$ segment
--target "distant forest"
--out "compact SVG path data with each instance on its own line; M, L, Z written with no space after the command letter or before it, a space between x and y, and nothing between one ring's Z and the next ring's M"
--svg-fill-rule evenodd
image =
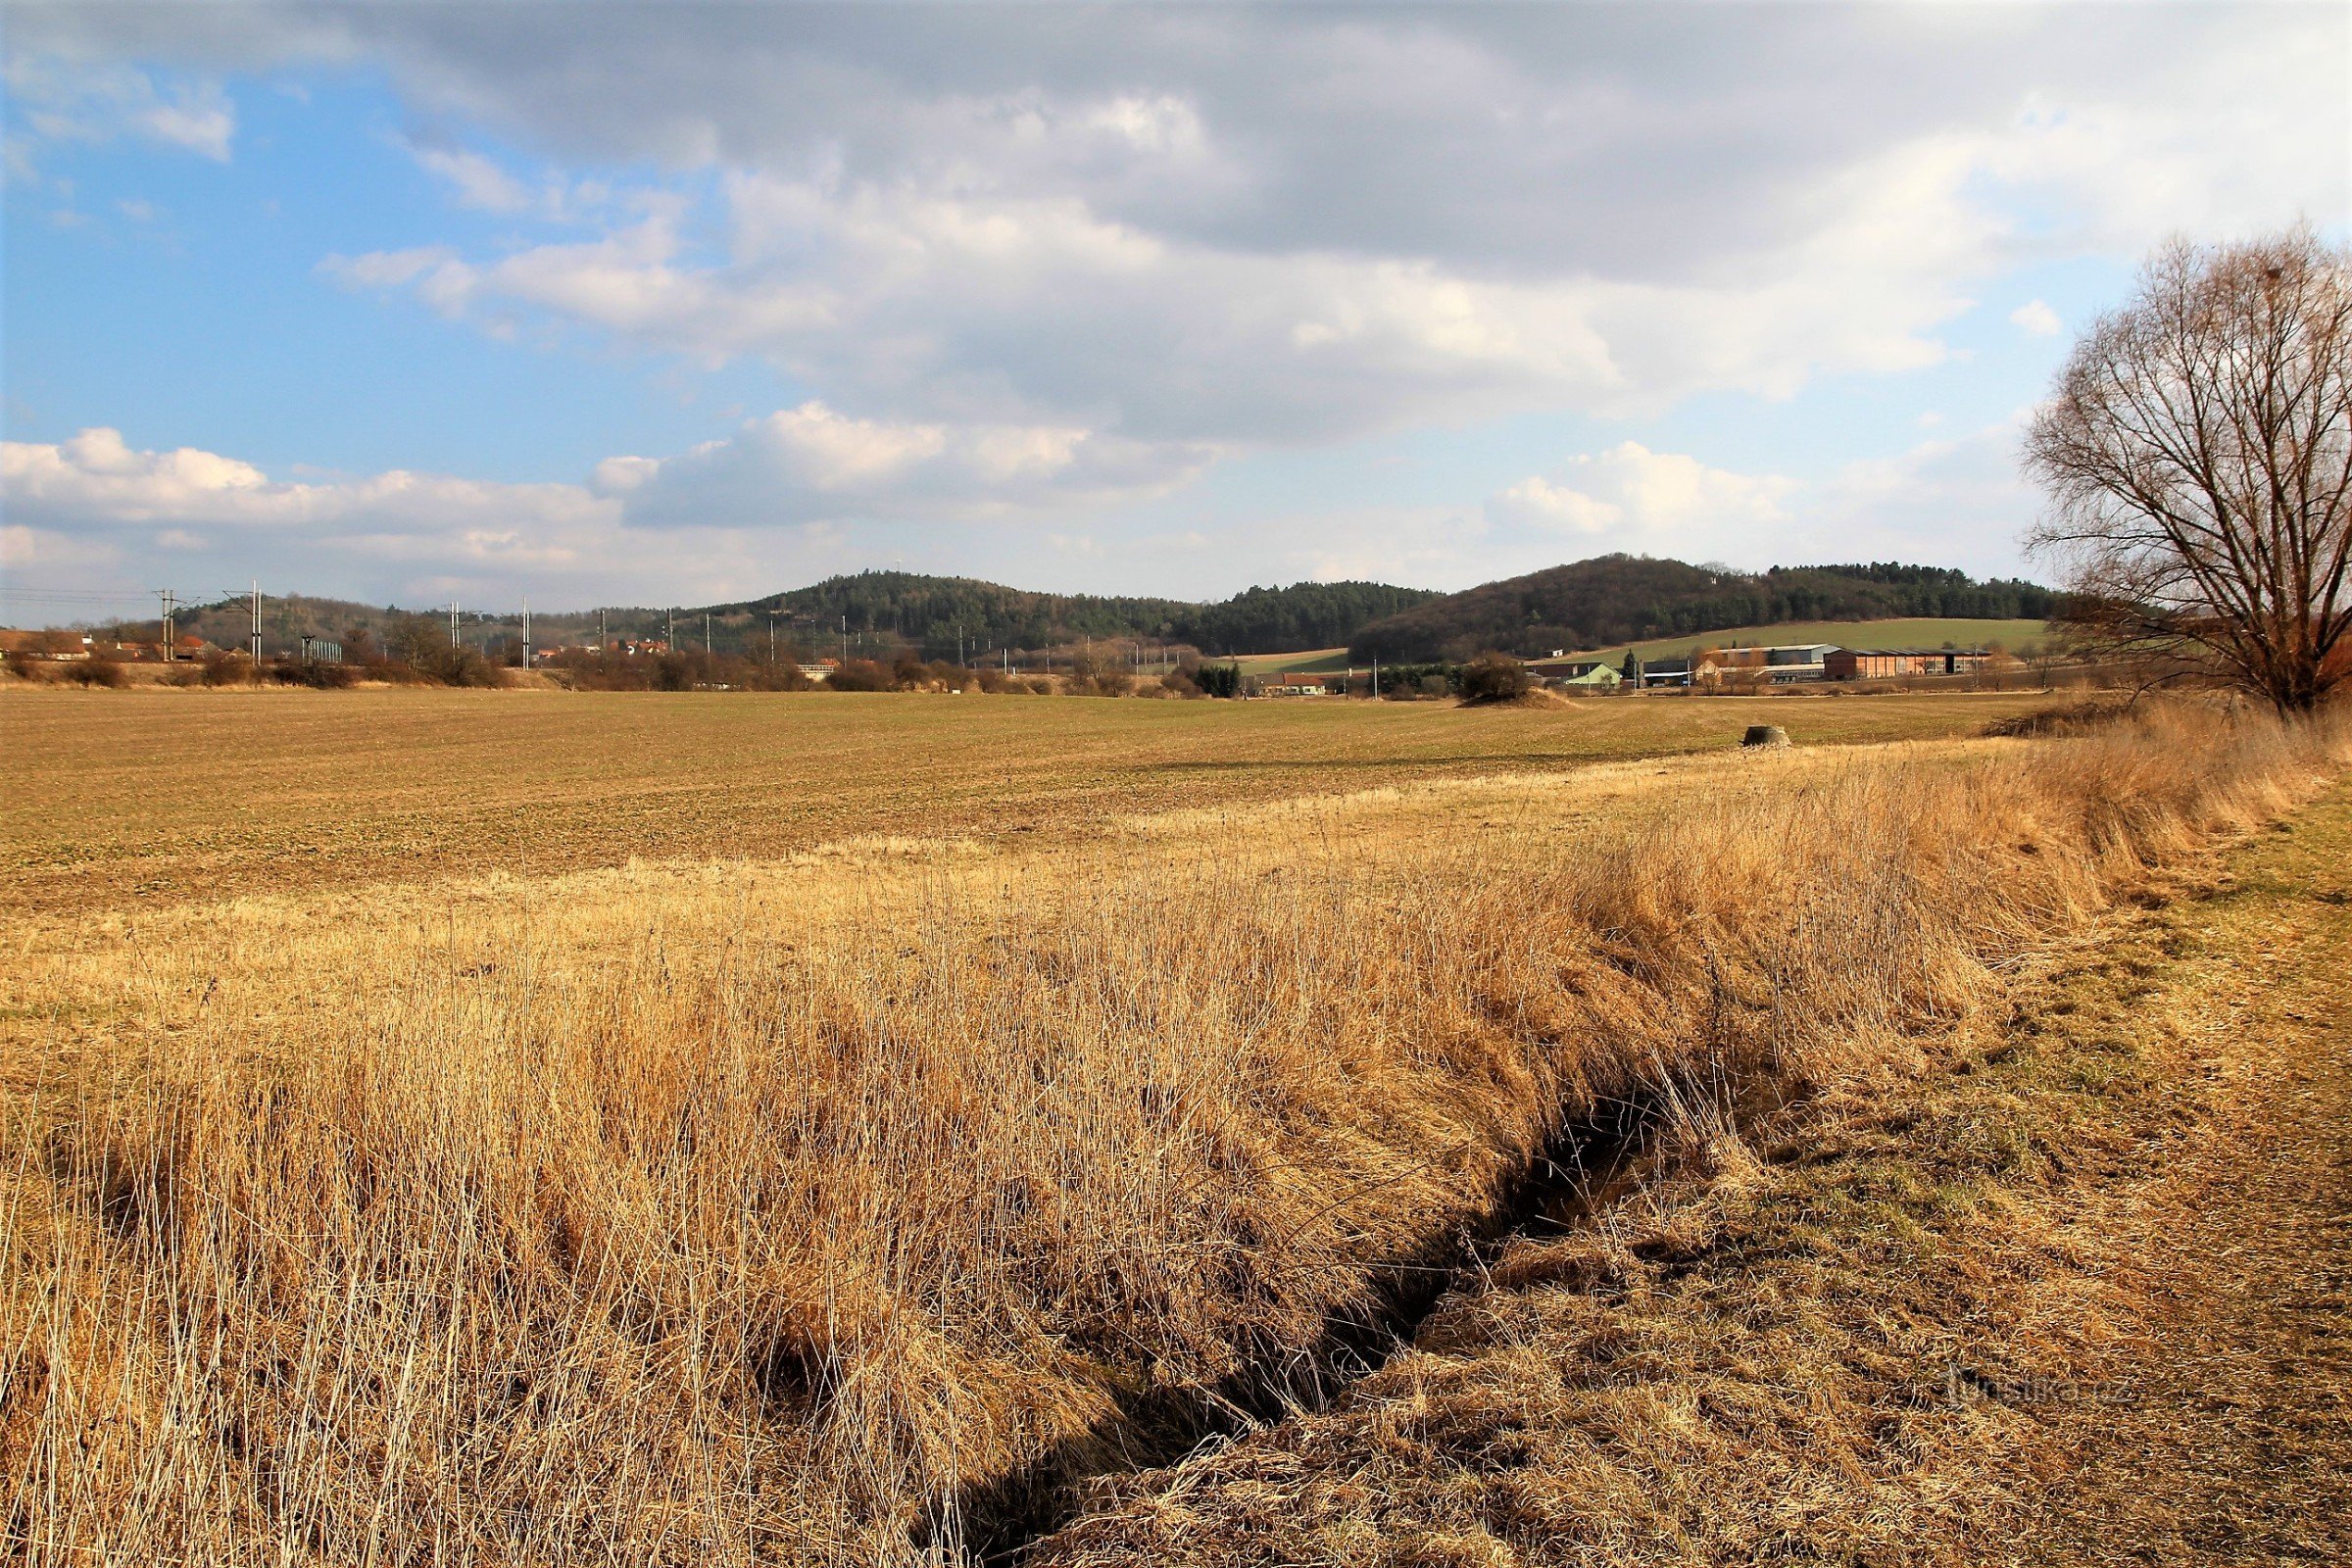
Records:
M600 627L612 638L675 636L678 646L737 655L765 649L769 635L813 654L839 653L845 632L854 657L890 659L903 649L931 660L1051 650L1093 640L1193 646L1206 655L1294 652L1342 646L1364 624L1437 597L1433 591L1363 582L1301 583L1286 588L1253 587L1226 601L1207 604L1163 598L1064 595L1027 591L976 579L878 570L841 576L759 600L676 609L637 607L534 614L533 641L541 648L595 642ZM377 647L390 649L450 635L446 611L416 612L310 596L265 596L262 632L270 653L292 650L304 634L354 642L361 632ZM224 647L244 647L250 630L248 606L240 599L181 609L177 629ZM520 648L519 612L465 610L456 617L459 640L493 657ZM122 623L123 635L151 638L160 633L153 620Z
M844 617L851 635L885 636L915 647L927 658L954 657L960 639L968 649L1047 649L1090 638L1192 645L1207 655L1292 652L1342 646L1366 623L1437 597L1432 591L1366 582L1300 583L1287 588L1253 587L1227 601L1205 604L1177 600L1038 593L979 580L891 571L870 571L835 578L760 601L716 609L724 616L776 614L805 640L820 645L841 634Z
M1774 568L1756 575L1619 553L1498 581L1417 605L1367 624L1349 640L1352 658L1396 662L1461 659L1489 650L1533 655L1558 648L1589 650L1639 640L1789 621L1869 619L1892 617L2048 618L2059 597L2049 589L2016 580L1980 581L1959 570L1886 563Z

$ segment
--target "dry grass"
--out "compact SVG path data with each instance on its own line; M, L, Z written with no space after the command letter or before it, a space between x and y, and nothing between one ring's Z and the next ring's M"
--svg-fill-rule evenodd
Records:
M0 1518L28 1561L896 1561L956 1547L971 1488L1114 1460L1123 1411L1178 1407L1279 1376L1340 1317L1377 1314L1393 1269L1446 1256L1562 1125L1603 1100L1772 1072L1822 1083L1880 1068L1992 989L1994 970L2158 863L2280 808L2344 753L2342 738L2185 714L2093 737L1699 759L1158 820L1045 851L876 841L765 865L661 866L274 899L25 927L6 978L7 1197L0 1203Z
M1728 1135L1702 1123L1661 1139L1646 1179L1571 1228L1531 1219L1458 1280L1407 1348L1335 1402L1159 1470L1100 1483L1086 1515L1025 1559L1039 1568L1243 1563L1493 1564L1526 1568L1828 1562L1928 1566L2352 1562L2352 1295L2346 1292L2352 1116L2352 780L2221 856L2154 871L2131 903L2051 944L1915 1070L1897 1058Z
M1085 837L1120 817L1200 805L1240 804L1422 778L1456 777L1735 747L1754 700L1589 702L1553 713L1461 712L1438 704L1152 702L899 695L657 694L400 690L336 693L220 691L70 692L0 683L0 743L11 800L0 819L0 886L16 910L58 911L504 871L538 875L647 858L772 858L857 834ZM1953 735L2049 704L2046 695L1979 695L1775 702L1771 717L1806 745Z

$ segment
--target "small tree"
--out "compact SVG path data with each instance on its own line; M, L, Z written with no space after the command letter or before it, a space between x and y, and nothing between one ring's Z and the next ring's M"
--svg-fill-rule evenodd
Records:
M1532 688L1533 678L1522 662L1499 653L1489 653L1480 656L1463 667L1459 687L1466 703L1485 704L1506 701L1522 696Z
M1238 698L1241 694L1243 678L1238 663L1230 662L1218 664L1200 664L1195 672L1194 678L1202 692L1212 698Z
M2257 691L2282 712L2314 708L2352 666L2340 652L2352 638L2352 251L2325 245L2307 226L2258 243L2203 248L2176 242L2147 264L2131 303L2099 319L2071 354L2051 402L2034 418L2026 440L2027 470L2049 491L2053 507L2029 545L2065 563L2073 595L2061 615L2118 652L2171 657Z

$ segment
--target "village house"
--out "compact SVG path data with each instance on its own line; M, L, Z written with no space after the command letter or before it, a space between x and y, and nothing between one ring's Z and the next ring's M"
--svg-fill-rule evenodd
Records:
M1337 691L1344 694L1348 688L1348 676L1347 672L1305 672L1294 671L1264 674L1256 678L1258 693L1263 696L1325 696Z
M1605 661L1591 659L1571 659L1556 653L1549 658L1528 662L1527 667L1532 675L1546 686L1592 690L1614 690L1623 678L1617 666Z

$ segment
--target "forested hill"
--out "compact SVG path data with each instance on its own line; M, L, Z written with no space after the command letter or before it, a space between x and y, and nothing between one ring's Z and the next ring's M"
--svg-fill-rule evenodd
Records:
M533 620L540 647L594 640L601 625L612 636L663 636L674 626L681 642L698 645L707 633L722 652L764 646L770 614L781 634L818 653L829 651L845 622L858 650L870 655L909 644L927 658L974 655L1001 649L1039 650L1092 639L1190 644L1208 654L1292 652L1344 645L1366 623L1436 597L1434 591L1364 582L1300 583L1285 588L1254 587L1221 603L1033 592L974 579L879 570L846 575L758 600L711 606L610 608L604 611L541 612ZM334 599L270 594L264 601L264 638L271 652L293 647L302 632L352 641L363 633L380 647L447 637L445 610L415 612ZM181 610L178 629L227 647L243 647L250 622L242 597ZM521 620L517 612L465 610L458 633L475 646L519 646ZM159 634L153 622L127 622L123 633L149 639Z
M1649 638L1791 621L1905 617L2043 618L2052 613L2057 596L2049 589L2016 580L1979 581L1958 570L1887 563L1783 568L1751 575L1619 553L1506 579L1416 605L1368 624L1350 640L1352 658L1403 662L1467 657L1488 649L1530 655L1556 648L1591 649Z
M1289 652L1344 645L1367 623L1436 597L1431 591L1365 582L1301 583L1286 588L1254 588L1211 605L1169 599L1038 593L974 579L890 571L870 571L836 578L747 604L713 608L719 616L776 614L803 640L819 646L846 621L851 634L876 634L916 645L935 658L952 652L961 636L967 648L1040 649L1089 638L1189 643L1208 654Z

